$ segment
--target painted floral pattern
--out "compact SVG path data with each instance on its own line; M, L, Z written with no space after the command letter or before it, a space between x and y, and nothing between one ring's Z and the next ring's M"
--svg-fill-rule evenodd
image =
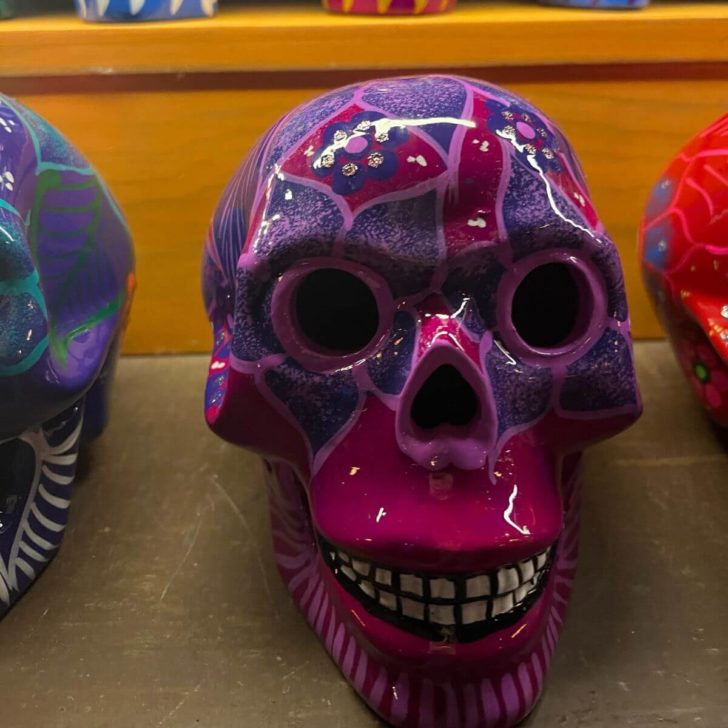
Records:
M561 172L561 166L557 157L557 153L560 149L559 141L542 120L531 111L520 107L514 104L506 105L495 100L487 100L486 107L490 113L487 122L488 128L499 136L511 142L519 157L529 165L529 158L533 158L543 171Z
M701 399L714 411L728 406L728 372L715 351L707 342L693 342L686 339L681 344L680 358L682 366L686 373L693 388Z
M396 172L399 161L394 149L407 141L408 135L407 129L377 112L365 111L356 114L347 122L337 122L327 127L323 134L323 144L314 157L312 165L316 176L330 179L333 191L338 194L345 195L354 193L360 190L368 179L381 181L392 177Z

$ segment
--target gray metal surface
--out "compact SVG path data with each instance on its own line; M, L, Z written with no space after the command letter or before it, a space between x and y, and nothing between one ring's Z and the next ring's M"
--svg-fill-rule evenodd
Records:
M111 426L102 438L85 451L63 549L38 582L0 624L0 727L5 728L141 728L161 726L363 728L380 725L344 682L288 598L273 564L261 467L253 456L217 440L204 427L201 401L207 364L203 357L127 358L120 365ZM644 343L637 346L638 370L646 407L642 420L630 431L588 451L582 529L582 555L571 608L543 699L527 725L564 728L620 726L724 728L728 717L728 455L703 416L664 343Z

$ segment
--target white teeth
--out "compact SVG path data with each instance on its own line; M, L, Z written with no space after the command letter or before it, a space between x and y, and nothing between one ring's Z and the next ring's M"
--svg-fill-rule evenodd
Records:
M522 578L524 582L530 581L534 574L535 570L534 565L532 560L526 560L528 561L519 562L519 569L521 573Z
M370 582L364 580L359 583L359 588L366 594L371 598L375 598L375 590L373 586Z
M466 580L466 594L467 598L484 596L490 594L490 578L487 576L476 576L478 577L473 577Z
M370 571L370 564L365 562L353 559L352 561L352 565L355 571L361 575L368 575Z
M455 587L454 583L446 579L439 578L429 580L430 588L430 594L431 598L454 599L455 595Z
M394 610L396 609L396 597L391 593L383 591L379 593L379 601L381 605L389 609Z
M518 588L515 592L515 601L517 604L523 601L531 589L534 585L530 582Z
M323 552L329 558L333 569L347 579L365 595L396 615L421 622L425 622L445 628L479 624L512 612L534 597L538 586L548 571L549 549L535 556L481 575L467 577L458 575L440 576L431 578L394 572L361 559L354 558L342 551L332 550L331 546Z
M407 574L402 574L400 577L400 589L404 592L406 592L420 596L423 594L422 585L422 579L413 575Z
M424 603L405 598L401 598L401 602L403 615L420 621L424 620Z
M492 616L494 617L500 614L503 614L513 609L514 605L513 594L507 594L507 595L495 598L492 603Z
M498 583L498 594L504 594L513 591L519 586L520 582L517 570L514 568L503 568L498 570L498 575L497 579Z
M463 604L461 607L462 621L463 624L470 624L484 620L487 616L487 601L478 601Z
M430 621L433 622L444 625L454 625L455 623L454 609L452 606L431 604L428 606Z

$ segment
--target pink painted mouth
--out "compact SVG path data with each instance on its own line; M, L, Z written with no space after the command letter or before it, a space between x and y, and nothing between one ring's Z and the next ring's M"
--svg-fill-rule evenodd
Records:
M397 600L419 596L403 588L402 573L432 579L453 579L457 598L464 579L467 605L467 580L487 576L489 590L507 589L511 573L498 578L499 568L510 569L520 561L535 558L534 576L541 553L548 555L535 591L525 599L522 610L508 619L484 610L486 626L481 636L467 642L468 635L441 632L435 639L373 613L362 596L350 593L334 570L343 568L347 554L355 575L353 552L322 548L331 544L317 539L302 483L289 468L280 464L269 470L273 533L279 569L296 602L344 675L377 713L392 725L416 728L457 725L453 700L459 703L471 726L514 725L531 710L539 696L564 617L574 574L578 541L578 458L571 459L561 474L564 526L556 531L550 544L531 542L530 556L521 550L509 550L499 555L504 567L494 568L493 559L484 559L484 572L472 568L476 561L470 553L459 571L450 559L421 572L409 571L414 563L406 559L399 563ZM377 557L367 571L376 590L377 578L386 581L388 575L377 572L388 559ZM432 598L433 582L428 583L430 602L447 606L448 597ZM448 593L442 584L435 584L435 591ZM359 558L366 549L356 548ZM394 569L389 569L395 587ZM492 589L494 572L497 589Z
M338 614L363 647L381 661L401 669L422 669L429 674L502 672L542 638L551 602L548 585L564 521L564 503L557 458L534 445L534 432L511 436L491 470L487 464L475 471L451 467L433 473L411 461L392 440L379 447L375 453L368 452L360 426L374 432L392 426L393 415L376 401L370 401L345 442L333 450L310 482L303 497L315 569Z
M458 674L466 676L502 673L535 648L543 638L552 605L553 574L558 556L562 521L548 519L548 530L531 523L533 539L520 538L516 544L504 542L495 550L478 548L448 555L438 552L438 560L433 562L429 549L412 549L413 544L404 543L402 549L379 549L365 538L347 543L338 539L336 544L314 526L306 496L301 498L311 552L310 563L341 619L363 647L381 662L399 669L422 671L430 676Z

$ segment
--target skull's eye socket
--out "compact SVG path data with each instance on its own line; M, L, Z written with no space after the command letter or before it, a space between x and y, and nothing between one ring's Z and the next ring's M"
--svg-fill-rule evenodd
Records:
M294 306L298 327L310 346L324 354L337 355L351 354L365 348L379 331L379 313L376 299L370 287L354 274L335 268L325 268L311 272L301 281L296 292Z
M528 346L539 349L551 349L565 347L581 335L582 324L585 319L584 312L589 303L583 299L587 296L588 286L581 271L574 266L564 263L554 262L538 266L529 272L518 285L512 300L511 313L512 323L519 336Z

